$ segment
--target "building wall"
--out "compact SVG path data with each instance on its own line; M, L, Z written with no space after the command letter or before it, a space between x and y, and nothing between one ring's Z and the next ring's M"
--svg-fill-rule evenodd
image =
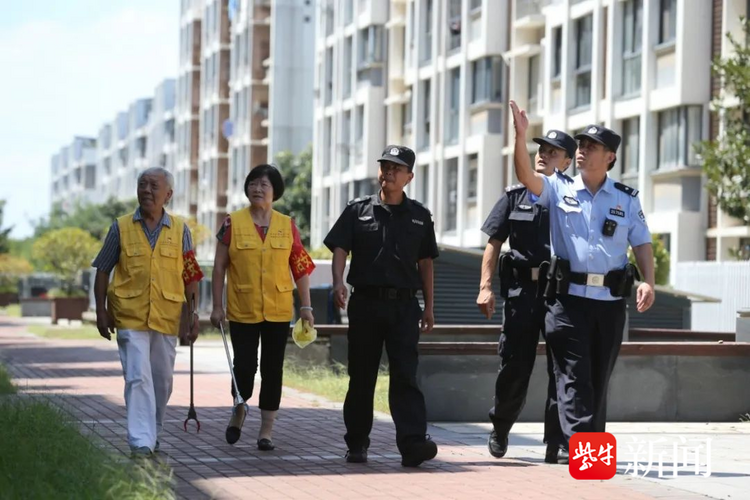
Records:
M180 48L177 80L176 113L176 148L175 185L172 209L178 213L196 216L198 208L198 171L200 136L201 94L200 80L201 76L201 64L203 0L181 0L180 19Z

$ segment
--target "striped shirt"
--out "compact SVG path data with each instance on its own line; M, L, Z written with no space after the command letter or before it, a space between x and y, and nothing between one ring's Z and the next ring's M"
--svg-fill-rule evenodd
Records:
M109 274L118 262L121 250L119 227L117 220L115 220L110 228L105 240L102 248L92 264L92 266L101 272ZM136 210L133 216L133 222L140 221L142 227L153 251L163 226L171 227L171 221L169 216L165 210L160 222L153 231L149 230L141 214L139 206ZM186 254L193 249L193 245L191 233L186 223L183 232L183 253Z

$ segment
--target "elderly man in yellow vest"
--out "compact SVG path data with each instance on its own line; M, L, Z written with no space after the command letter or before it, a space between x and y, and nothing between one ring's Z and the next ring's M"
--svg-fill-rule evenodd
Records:
M128 442L134 457L147 457L159 449L159 437L168 400L171 394L177 340L184 303L196 294L202 274L194 255L191 233L183 220L167 213L164 208L172 196L173 175L159 166L142 171L137 180L137 194L139 206L136 210L115 220L108 233L102 248L92 265L98 270L95 283L97 327L102 337L111 340L111 335L117 328L117 340L125 381L125 399L127 414ZM193 342L198 336L198 324L196 316L186 337ZM112 282L109 275L114 268Z

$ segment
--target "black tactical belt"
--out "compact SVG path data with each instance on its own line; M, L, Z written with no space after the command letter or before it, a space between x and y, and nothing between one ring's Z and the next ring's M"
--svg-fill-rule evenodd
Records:
M605 275L601 274L570 272L570 283L574 284L592 286L609 287L618 286L624 277L624 272L621 270L613 270Z
M513 267L513 273L514 277L518 280L527 282L531 281L534 282L538 281L539 277L539 267L529 268L525 268Z
M391 300L407 300L416 296L417 290L405 288L370 287L355 287L354 292L355 294L374 299Z

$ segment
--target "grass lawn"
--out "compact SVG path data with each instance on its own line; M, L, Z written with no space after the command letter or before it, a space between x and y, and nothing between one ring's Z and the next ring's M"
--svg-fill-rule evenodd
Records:
M53 498L157 500L174 498L171 482L171 473L164 467L154 462L135 463L118 458L96 445L92 438L85 437L79 432L77 424L70 416L58 408L44 401L22 399L6 395L16 390L10 383L6 370L0 364L0 498L45 499Z
M348 377L343 366L338 370L327 367L296 364L287 360L284 367L284 385L302 391L319 395L332 401L343 402L345 398L348 386ZM388 396L389 375L385 372L381 372L378 376L374 401L374 410L389 413Z
M11 317L21 317L21 309L19 304L11 304L3 308L0 308L0 315L3 315Z
M11 378L4 366L0 365L0 395L15 394L16 390L15 386L11 382Z
M75 327L56 325L30 325L26 328L29 332L41 337L57 339L78 340L88 340L101 338L98 331L94 325L87 324L83 324Z

